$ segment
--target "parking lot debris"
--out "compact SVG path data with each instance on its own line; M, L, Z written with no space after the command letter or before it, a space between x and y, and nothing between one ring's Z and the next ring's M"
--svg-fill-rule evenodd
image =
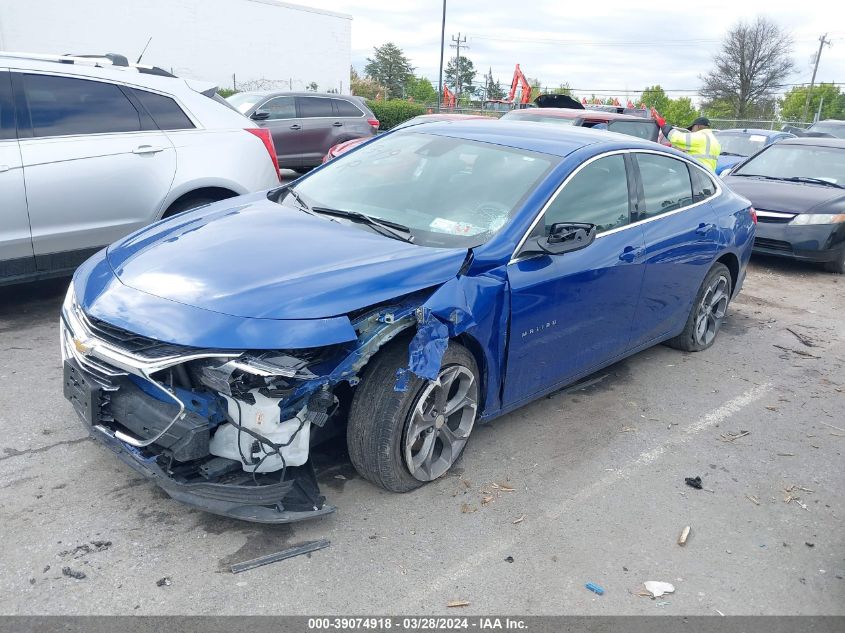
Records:
M745 494L746 498L750 501L756 505L760 505L760 501L756 498L756 496Z
M820 421L821 424L842 432L845 432L845 429L833 425L822 421Z
M700 476L694 477L686 477L685 480L686 485L699 490L703 488L702 484L702 480Z
M109 549L112 545L112 541L98 540L94 540L87 543L81 544L70 550L66 550L58 553L61 556L70 556L77 558L95 552L101 552Z
M449 608L465 607L470 605L471 604L467 601L461 600L456 600L452 601L449 601L446 606Z
M775 344L773 346L784 351L789 352L806 358L819 359L822 357L800 350L799 350Z
M740 430L740 433L730 432L720 434L720 440L723 442L734 442L739 439L747 436L751 434L751 432L746 430Z
M240 573L254 568L312 552L328 547L331 542L327 539L319 539L285 549L278 552L239 563L233 564L231 568L232 573Z
M513 556L508 556L503 560L508 563L513 563L514 561L514 560Z
M523 514L521 516L511 522L514 524L518 524L524 521L524 520L526 516L527 515Z
M87 578L84 572L78 570L74 570L68 566L62 567L62 575L79 580Z
M604 593L604 589L598 585L594 583L590 582L585 585L586 588L591 591L599 595L603 595Z
M786 328L787 331L791 333L804 345L808 347L817 347L819 346L808 337L790 328Z
M805 541L805 545L808 547L812 548L816 545L812 542Z
M660 597L668 593L674 593L675 589L671 583L660 581L647 581L643 583L646 591L651 594L651 597L656 598Z
M157 587L169 586L172 584L172 580L168 577L163 577L156 582Z
M464 513L471 513L476 512L478 508L474 505L469 504L464 502L461 506L461 512Z
M686 543L690 533L691 527L689 526L685 526L679 536L677 542L679 546L684 546Z

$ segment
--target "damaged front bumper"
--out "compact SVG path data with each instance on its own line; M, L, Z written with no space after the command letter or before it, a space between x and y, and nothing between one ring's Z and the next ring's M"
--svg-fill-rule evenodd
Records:
M225 415L215 402L219 395L186 391L161 382L155 375L169 367L184 367L184 363L208 358L235 357L241 354L206 350L173 350L165 346L140 354L134 350L116 346L101 338L103 331L89 320L75 303L71 289L63 309L60 332L64 368L63 391L93 438L110 449L125 463L178 501L210 513L261 523L287 523L323 516L336 511L320 493L313 467L307 457L287 465L278 472L247 471L240 462L210 454L211 435L225 424Z

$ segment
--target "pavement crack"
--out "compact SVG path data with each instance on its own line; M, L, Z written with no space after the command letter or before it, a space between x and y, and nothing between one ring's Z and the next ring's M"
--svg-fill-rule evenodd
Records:
M87 435L86 437L69 440L65 440L41 447L22 450L11 448L3 448L4 455L0 456L0 461L4 461L8 459L25 455L30 455L45 452L58 446L67 445L73 445L81 443L90 439Z

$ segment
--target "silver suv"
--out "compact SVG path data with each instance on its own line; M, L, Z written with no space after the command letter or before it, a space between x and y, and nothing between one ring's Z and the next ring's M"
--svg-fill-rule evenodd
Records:
M216 92L216 86L177 78L160 69L129 64L122 56L85 57L0 53L0 284L67 274L94 252L150 222L209 202L279 185L278 170L271 136L228 105Z
M339 143L358 138L368 138L376 134L380 123L361 97L326 93L269 92L237 92L227 100L242 113L271 131L276 149L279 165L284 168L291 168L301 173L321 164L329 148Z

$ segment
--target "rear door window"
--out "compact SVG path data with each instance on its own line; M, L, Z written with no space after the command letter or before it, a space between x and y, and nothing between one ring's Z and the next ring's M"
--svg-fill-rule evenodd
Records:
M29 108L33 133L37 137L130 132L139 131L141 126L139 113L117 85L98 81L46 75L23 74L24 89Z
M189 118L173 98L137 89L131 89L133 93L152 117L157 127L161 130L170 130L191 129L195 127Z
M268 120L275 120L292 119L297 118L296 107L294 97L288 96L279 96L271 99L257 108L257 111L265 111L269 113Z
M14 108L11 89L10 77L10 73L6 71L0 70L0 140L16 138Z
M341 99L332 99L338 116L343 117L359 117L363 116L363 112L351 102Z
M332 104L332 100L328 98L314 97L297 97L300 113L300 117L305 118L331 117L335 116L333 112Z
M659 129L655 122L649 119L644 119L641 121L623 120L609 121L608 128L610 131L620 133L639 138L656 142L658 139Z
M636 159L639 169L644 195L644 209L640 210L641 219L651 218L688 205L692 203L692 189L690 177L686 162L666 156L643 153L636 153Z

